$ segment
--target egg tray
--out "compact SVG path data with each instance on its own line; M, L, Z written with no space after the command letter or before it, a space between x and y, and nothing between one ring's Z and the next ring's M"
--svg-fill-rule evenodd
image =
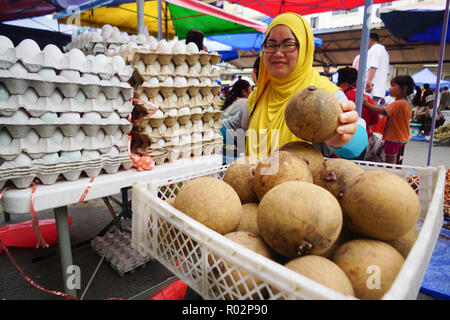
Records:
M217 141L213 141L194 143L180 144L176 146L162 147L155 145L145 147L143 146L132 148L133 151L142 154L150 155L154 160L156 165L161 165L167 161L171 162L180 159L193 157L198 156L216 154L222 154L223 145L221 141Z
M128 133L131 128L131 123L126 119L122 118L117 121L111 120L107 118L102 118L96 123L88 119L79 118L76 120L73 119L65 120L63 115L50 124L45 122L38 118L31 118L21 121L11 117L0 117L0 131L4 128L10 133L13 138L24 138L32 130L36 131L40 138L51 138L58 128L66 137L74 137L81 128L87 136L93 137L97 135L100 130L102 130L108 135L112 135L120 130L124 133Z
M133 165L127 154L126 156L113 157L109 158L105 157L95 160L77 161L55 164L38 164L30 166L3 167L3 164L0 168L0 189L2 189L9 180L16 188L25 188L29 187L34 179L38 178L43 184L48 185L54 184L60 177L68 181L73 181L78 180L83 172L90 178L98 176L103 170L108 174L116 173L122 167L126 170L130 169Z
M45 68L50 68L58 70L73 70L78 71L83 74L97 74L104 80L108 80L115 76L119 78L121 82L127 82L131 77L133 73L133 68L125 63L121 57L115 58L107 57L103 55L100 59L90 55L86 56L80 49L73 49L63 55L56 46L50 50L45 49L40 51L33 57L26 57L19 55L17 50L20 45L15 48L9 48L0 55L0 69L8 69L16 63L21 63L30 73L36 73ZM120 59L123 61L115 61L112 59ZM32 55L28 51L27 55ZM55 53L56 49L60 52Z
M172 116L168 115L168 111L164 112L160 118L155 114L149 114L143 113L137 114L132 118L134 123L134 127L138 128L138 130L143 131L149 126L153 128L159 128L164 122L166 126L173 127L177 122L181 125L186 125L189 121L194 122L202 121L202 119L205 124L212 120L216 122L220 120L216 117L221 113L216 111L212 112L203 109L200 111L190 111L193 113L176 116Z
M200 82L204 82L208 79L213 83L220 75L220 71L216 69L212 70L208 70L205 67L201 68L200 72L195 71L192 67L187 70L183 70L180 66L175 67L174 71L170 70L168 66L164 66L159 70L153 66L149 65L146 66L140 65L135 67L135 71L133 74L133 79L136 81L147 81L154 77L158 78L159 81L165 81L169 76L174 77L197 78Z
M220 62L221 55L216 52L212 52L210 53L203 51L196 53L186 53L174 52L170 53L149 49L136 48L127 54L132 55L131 64L136 65L140 61L147 65L151 65L157 61L162 65L167 65L171 61L173 61L175 65L180 65L186 62L190 65L194 65L198 61L202 65L210 64L214 65Z
M155 128L159 127L163 122L169 126L173 126L178 121L182 126L190 121L198 121L203 120L204 122L208 122L212 119L215 121L219 121L222 116L223 111L212 105L204 105L189 107L189 105L187 110L185 107L179 107L175 108L160 104L160 112L152 105L143 101L134 104L135 108L133 109L132 118L133 123L140 128L145 128L149 124ZM176 115L171 115L171 111L176 110ZM189 110L189 114L185 112Z
M151 256L147 255L145 257L131 246L131 234L125 230L122 231L114 225L104 236L96 236L91 242L91 246L94 252L95 252L101 257L105 256L106 261L108 261L113 269L117 271L119 275L123 277L127 273L154 260Z
M13 75L7 70L0 70L0 81L7 89L11 95L23 95L28 88L33 88L40 97L50 97L57 88L65 98L75 98L81 89L87 98L95 100L101 92L109 99L116 99L120 93L125 101L130 99L133 95L133 89L127 82L114 82L105 80L101 80L95 83L90 79L81 78L73 80L69 80L61 76L56 76L50 81L44 79L35 73L30 73L19 75Z
M210 101L206 101L206 103L211 103L216 95L217 97L221 90L221 86L217 83L209 85L202 83L198 85L184 85L182 86L178 85L168 86L160 84L161 85L151 85L147 80L134 89L136 94L141 95L144 91L148 98L156 97L159 93L163 98L169 98L174 92L177 97L183 97L187 92L191 98L197 96L200 92L202 97L207 97L211 93L212 95Z
M205 109L208 109L211 105L215 111L212 112L218 113L221 111L219 106L221 102L220 98L217 96L213 98L209 97L202 97L196 96L191 98L186 96L179 97L176 99L172 99L172 97L164 98L162 96L152 97L148 98L147 94L145 94L144 90L140 90L135 92L136 95L139 102L135 101L133 103L134 106L148 111L150 113L151 113L157 110L156 107L162 111L173 109L180 109L185 107L189 107L190 109L198 107Z
M204 123L201 121L194 121L191 128L186 125L174 126L165 128L159 127L151 128L151 126L143 127L134 127L132 131L131 130L132 139L139 139L143 142L150 144L151 143L157 143L160 139L164 139L167 144L174 140L174 138L186 136L191 136L193 141L202 141L202 139L193 139L197 136L204 137L211 137L203 140L212 140L214 136L213 132L219 133L220 120L212 124L208 123L210 122ZM175 144L179 142L177 141Z
M69 43L63 47L66 52L70 51L72 49L78 49L82 51L87 55L104 54L109 49L129 43L124 41L107 41L85 40L76 40Z
M21 153L27 153L33 159L41 158L45 154L54 153L64 151L93 150L99 150L100 153L107 154L114 148L120 151L126 151L128 147L128 142L129 138L128 134L129 130L125 131L113 131L113 134L106 134L102 131L98 131L97 135L91 136L86 136L80 128L75 136L65 136L60 132L45 138L39 137L36 132L29 131L28 134L20 138L13 138L9 144L5 145L5 141L0 141L0 158L9 161L13 160ZM0 133L4 134L4 130L0 129ZM131 124L128 124L128 128L131 129ZM24 128L29 129L29 127Z
M64 98L57 88L50 97L39 97L32 88L28 88L24 94L18 95L10 95L9 99L5 101L0 101L0 116L7 117L12 116L15 112L21 108L33 117L39 117L48 112L73 112L77 113L98 112L102 117L107 118L115 111L121 117L127 117L133 109L133 104L129 101L124 99L121 94L115 99L108 99L101 93L94 98L85 98L83 92L84 103L80 103L77 98Z

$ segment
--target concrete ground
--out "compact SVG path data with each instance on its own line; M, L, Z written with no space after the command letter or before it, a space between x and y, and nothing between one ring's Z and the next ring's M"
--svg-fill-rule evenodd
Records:
M74 219L70 230L71 240L73 247L73 262L81 268L81 289L77 291L78 298L82 296L86 300L101 300L115 297L116 298L130 299L150 288L160 284L173 274L155 260L122 276L115 271L108 262L104 261L99 265L100 257L89 244L89 240L93 238L114 219L101 199L87 202L69 207L69 215ZM32 281L50 291L62 291L63 284L57 244L46 249L24 248L9 247L9 250L18 265ZM27 282L4 251L0 256L0 299L13 300L59 300L64 298L36 288ZM410 141L406 147L403 165L426 166L429 143ZM434 146L432 150L431 166L443 165L450 169L450 147ZM0 227L32 219L29 215L11 215L10 221L6 222L3 214L0 214ZM55 218L52 209L38 213L40 219ZM194 291L188 290L186 299L196 299L200 298ZM434 298L420 292L417 299L423 300ZM111 202L116 213L120 212L120 207L117 203ZM88 284L98 265L98 270L87 291ZM148 298L149 294L144 294L143 298ZM114 197L121 200L120 194Z

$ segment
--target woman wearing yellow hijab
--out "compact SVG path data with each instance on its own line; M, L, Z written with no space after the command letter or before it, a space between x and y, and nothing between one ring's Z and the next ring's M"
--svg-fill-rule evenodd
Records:
M347 100L344 93L326 77L321 76L312 68L314 51L314 37L309 25L302 16L292 13L285 13L276 17L268 27L264 41L261 56L257 88L253 91L248 100L248 114L250 121L248 125L246 144L246 155L262 158L288 142L301 140L294 135L288 128L284 119L285 109L288 102L295 93L309 86L313 86L324 89L336 95L340 101L344 112L340 117L341 124L338 128L336 136L325 142L339 154L339 149L350 158L358 156L365 148L368 139L357 139L351 143L353 150L349 153L344 149L355 134L357 127L358 115L353 102Z

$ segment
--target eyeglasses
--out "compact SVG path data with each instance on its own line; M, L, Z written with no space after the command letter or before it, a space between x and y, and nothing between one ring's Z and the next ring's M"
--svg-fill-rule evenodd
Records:
M281 52L286 53L294 52L297 48L299 45L299 43L293 42L287 42L285 43L278 44L270 43L264 43L262 47L263 47L263 52L268 53L273 53L275 52L277 48L279 48Z

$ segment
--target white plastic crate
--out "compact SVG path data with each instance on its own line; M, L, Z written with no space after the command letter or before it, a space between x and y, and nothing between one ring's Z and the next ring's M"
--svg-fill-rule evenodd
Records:
M200 176L210 176L222 179L227 165L217 170L203 171L167 180L154 180L148 183L138 181L133 185L132 200L132 246L144 256L150 255L164 265L205 299L342 299L355 299L334 291L248 249L226 238L192 219L163 201L175 195L185 182ZM390 290L386 293L383 299L416 299L443 222L443 201L445 181L445 168L441 166L434 168L427 168L355 161L366 170L381 170L393 172L408 181L418 192L421 208L421 215L418 225L420 232L419 236ZM246 273L237 281L232 277L231 272ZM248 278L251 285L245 283Z

